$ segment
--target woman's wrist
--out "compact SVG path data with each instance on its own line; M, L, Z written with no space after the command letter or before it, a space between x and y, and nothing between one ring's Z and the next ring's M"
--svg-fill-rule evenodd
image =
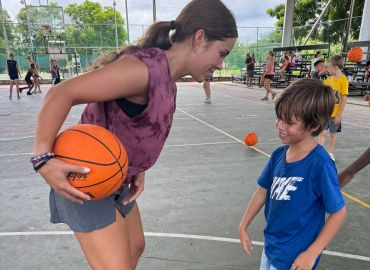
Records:
M48 152L42 152L44 153L37 154L32 156L30 160L31 164L32 164L33 168L35 171L36 172L44 166L50 159L55 158L55 157L54 153Z

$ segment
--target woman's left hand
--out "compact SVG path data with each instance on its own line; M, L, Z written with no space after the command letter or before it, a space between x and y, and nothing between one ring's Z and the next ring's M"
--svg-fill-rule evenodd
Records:
M126 205L136 200L144 190L145 180L145 172L140 172L142 173L137 174L132 182L131 181L130 188L130 195L126 197L123 201L123 204Z

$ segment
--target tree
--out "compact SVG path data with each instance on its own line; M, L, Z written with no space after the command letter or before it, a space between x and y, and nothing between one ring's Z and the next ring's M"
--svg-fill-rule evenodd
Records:
M66 27L66 38L69 44L74 46L89 47L115 47L116 45L114 11L113 7L103 7L98 3L86 0L81 5L73 4L69 5L64 11L72 20L73 24ZM127 41L127 33L123 26L125 21L117 10L116 15L117 28L118 44L120 47Z
M349 10L351 1L333 0L322 18L322 27L314 35L317 39L323 42L339 42L343 37L345 32L348 16L347 11ZM297 0L295 3L295 8L293 20L294 34L295 43L300 44L305 36L308 34L312 26L312 21L318 17L319 13L321 13L323 3L327 3L328 0L319 1L313 0ZM276 26L282 27L284 22L284 15L285 5L281 4L266 10L267 14L278 19ZM351 38L357 40L362 19L352 19L351 30ZM354 8L353 17L361 17L365 0L356 0Z
M12 24L11 18L9 14L6 10L2 10L2 15L0 11L1 20L1 24L5 23L5 29L7 36L8 42L8 46L11 47L13 43L14 39L14 28ZM0 47L5 47L5 38L3 25L0 25ZM4 17L4 22L3 20Z
M50 9L40 9L36 10L36 7L28 6L27 9L22 7L17 15L17 21L19 22L15 28L16 36L15 40L19 47L26 48L30 51L32 51L31 44L33 47L33 51L37 51L36 47L44 49L47 45L42 31L39 19L42 18L49 18L60 17L60 13L54 9L58 4L51 2L49 5ZM32 38L32 45L31 43L31 37Z

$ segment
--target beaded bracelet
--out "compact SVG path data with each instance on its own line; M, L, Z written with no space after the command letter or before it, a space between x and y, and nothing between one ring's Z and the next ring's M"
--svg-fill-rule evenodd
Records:
M31 157L30 161L32 164L35 171L36 172L50 160L50 159L55 158L55 157L54 153L46 152L38 155L35 155Z

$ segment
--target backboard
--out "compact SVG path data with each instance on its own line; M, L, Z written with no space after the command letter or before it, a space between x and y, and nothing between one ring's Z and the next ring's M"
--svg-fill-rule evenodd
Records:
M63 8L59 6L26 6L26 12L28 17L28 21L31 29L37 30L40 29L41 25L50 25L52 30L58 30L63 29L65 25L64 18Z

